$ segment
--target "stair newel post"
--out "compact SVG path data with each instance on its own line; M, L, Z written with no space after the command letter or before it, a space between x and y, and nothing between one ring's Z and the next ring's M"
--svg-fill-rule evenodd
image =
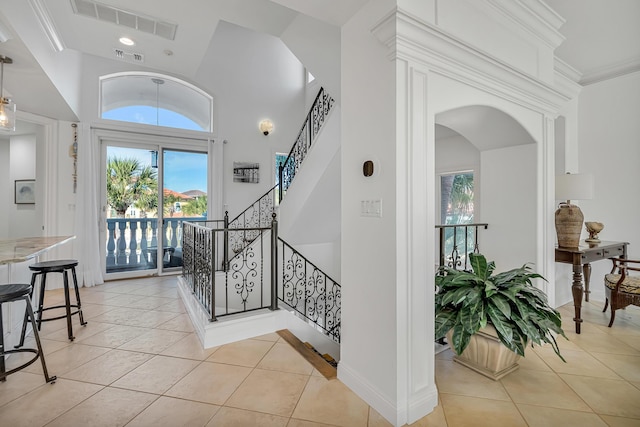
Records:
M282 202L283 196L283 178L284 162L282 162L279 166L278 175L279 173L278 190L278 198L279 196L278 203Z
M440 227L439 230L439 258L440 258L439 262L439 266L444 266L445 264L445 252L444 254L445 248L445 228Z
M272 213L271 236L271 303L270 310L278 310L277 291L277 281L278 283L277 264L278 257L277 253L278 231L278 223L276 217L276 213L274 212Z
M228 211L225 211L224 222L224 230L223 259L223 270L227 273L229 266L229 231L228 233L229 222Z
M216 300L215 296L216 288L216 272L215 268L217 255L216 257L215 241L216 237L215 234L217 230L209 229L209 247L211 251L210 268L211 280L210 299L210 321L216 321L215 309L216 307Z

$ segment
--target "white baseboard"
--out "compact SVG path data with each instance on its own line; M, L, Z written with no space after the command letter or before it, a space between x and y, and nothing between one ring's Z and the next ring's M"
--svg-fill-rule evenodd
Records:
M427 415L432 412L438 403L438 395L435 383L425 394L409 400L408 404L404 405L399 405L400 402L394 402L389 398L383 395L368 381L359 375L350 367L343 362L338 365L338 379L346 385L373 408L390 423L397 427L412 423Z

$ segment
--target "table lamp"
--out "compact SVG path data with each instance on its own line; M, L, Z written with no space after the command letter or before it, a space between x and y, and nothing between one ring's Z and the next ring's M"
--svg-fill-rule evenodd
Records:
M555 213L555 223L558 242L558 247L574 248L578 248L584 218L583 214L579 207L571 204L571 200L584 200L593 198L593 174L568 174L556 176L555 196L556 200L566 200L566 202L561 202Z

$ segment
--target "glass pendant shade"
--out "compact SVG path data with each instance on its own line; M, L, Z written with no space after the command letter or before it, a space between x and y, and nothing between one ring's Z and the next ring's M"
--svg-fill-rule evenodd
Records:
M15 130L16 106L11 99L4 97L4 90L3 86L4 76L4 65L13 63L12 59L3 55L0 55L0 130L4 130L11 131Z
M3 97L0 101L0 129L10 131L15 131L16 115L16 104L11 101L11 100Z

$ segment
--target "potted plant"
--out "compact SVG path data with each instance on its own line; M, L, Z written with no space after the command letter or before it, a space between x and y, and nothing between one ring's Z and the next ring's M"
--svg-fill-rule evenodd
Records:
M537 273L533 273L528 265L493 275L496 263L487 261L484 255L469 253L472 272L460 271L447 267L440 267L435 279L437 288L435 299L436 340L448 337L449 344L457 356L453 359L495 380L518 368L517 361L524 353L526 345L549 343L557 355L564 361L553 334L566 336L561 327L561 317L558 311L548 305L546 295L532 284L533 279L546 279ZM492 345L476 341L485 339L496 342ZM487 348L490 354L477 353Z

